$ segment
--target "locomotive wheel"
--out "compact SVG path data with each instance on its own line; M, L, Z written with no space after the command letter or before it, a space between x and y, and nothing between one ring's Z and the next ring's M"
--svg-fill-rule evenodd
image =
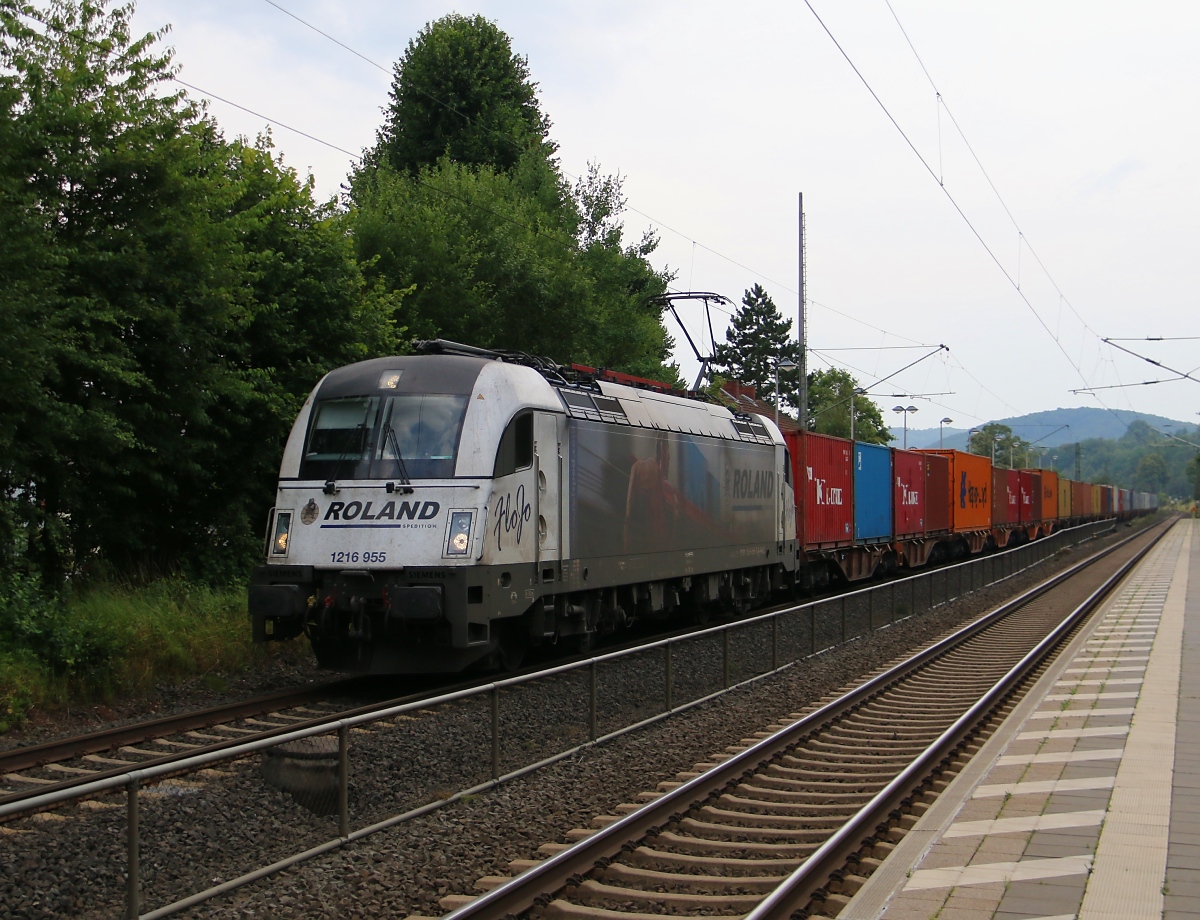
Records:
M497 626L498 633L496 655L497 663L500 670L511 673L517 670L521 665L528 651L530 645L528 633L520 619L514 619L500 622Z

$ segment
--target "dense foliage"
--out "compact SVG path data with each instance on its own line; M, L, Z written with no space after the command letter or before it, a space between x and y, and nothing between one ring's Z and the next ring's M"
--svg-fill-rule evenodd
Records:
M283 438L307 390L327 369L389 348L395 299L370 290L333 212L314 203L310 188L274 157L268 138L252 144L224 139L210 117L170 87L170 56L155 50L156 35L133 39L129 31L130 8L61 0L44 9L8 6L0 16L0 216L5 278L0 303L4 358L0 364L0 489L6 570L32 564L52 588L63 576L88 569L152 571L177 568L213 580L239 575L257 545Z
M347 221L368 277L386 291L410 292L394 319L420 338L440 337L485 347L509 348L653 377L674 379L674 369L666 366L672 344L651 299L665 290L670 277L649 265L658 240L649 232L633 244L624 245L621 217L625 204L620 177L604 176L594 164L573 186L563 177L525 60L513 54L509 37L486 19L451 14L427 26L411 43L396 68L387 120L379 133L377 145L351 178Z

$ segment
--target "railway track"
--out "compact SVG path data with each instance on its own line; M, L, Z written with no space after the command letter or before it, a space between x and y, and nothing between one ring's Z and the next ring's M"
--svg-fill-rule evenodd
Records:
M1167 530L1168 521L1116 544L1010 601L992 613L787 725L773 725L696 769L624 806L567 835L575 843L545 845L546 860L513 862L514 877L485 877L477 885L488 892L476 898L449 896L441 902L455 920L493 920L530 913L553 920L644 920L652 916L748 916L753 920L785 920L790 917L833 916L914 821L915 816L962 765L1061 647L1127 572Z
M361 688L360 680L353 678L265 696L0 752L0 806L120 775L132 769L161 766L183 758L232 748L247 741L265 739L300 729L487 683L492 677L486 675L475 679L431 686L414 693L348 709L329 700ZM638 647L641 642L684 637L696 627L644 635L602 650L607 653ZM789 607L791 603L767 606L756 614ZM542 662L519 673L545 666ZM896 582L910 575L885 579Z

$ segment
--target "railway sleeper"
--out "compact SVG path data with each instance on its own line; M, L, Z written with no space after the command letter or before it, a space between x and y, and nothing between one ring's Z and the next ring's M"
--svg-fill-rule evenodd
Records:
M779 843L766 840L731 840L696 837L667 830L647 839L645 844L651 848L666 847L682 854L722 858L744 858L803 859L811 855L819 846L821 842L789 842Z
M741 811L757 814L766 814L808 816L814 818L825 818L831 816L844 820L846 816L847 802L831 803L827 802L806 802L784 801L774 797L740 796L726 794L717 799L717 804L725 807L732 811Z
M809 790L806 783L803 790L779 789L756 785L752 782L738 784L735 791L744 795L766 801L820 804L844 807L867 802L875 793L865 791L845 792L821 792Z
M807 843L821 844L829 835L827 829L808 829L801 827L782 828L778 827L757 827L704 821L688 817L680 820L679 828L684 831L716 840L756 842Z
M879 770L876 765L860 765L860 769L843 769L837 774L831 774L827 768L830 764L826 761L796 759L794 768L773 764L768 767L766 775L786 779L795 779L805 786L809 781L845 784L855 784L876 781L886 784L895 776L895 771Z
M684 891L696 894L719 895L733 895L766 894L773 890L785 879L786 875L753 875L723 876L668 872L618 863L613 863L596 873L598 879L606 883L618 883L622 885L651 891L660 889Z
M765 784L773 788L809 792L854 793L870 787L875 782L886 784L891 778L890 774L880 773L874 776L859 774L849 777L838 775L835 779L827 770L811 770L784 768L769 764L763 772L757 773L747 779L757 784Z
M629 864L650 869L666 869L718 876L736 877L742 874L757 875L777 873L788 874L799 865L800 860L791 858L744 858L700 856L682 853L661 851L647 846L640 846L624 858Z
M578 885L563 891L567 898L590 904L612 905L616 909L628 904L663 907L687 910L702 910L707 914L739 916L752 910L762 899L761 895L713 895L678 892L644 891L605 884L593 879L585 879Z
M893 731L889 738L881 730L854 732L839 731L824 733L820 739L815 739L806 746L822 746L833 751L862 749L863 747L886 748L889 753L912 752L917 753L927 747L929 742L937 738L942 732L932 730L919 733L906 729L902 731Z
M841 750L810 750L803 752L802 756L790 755L781 759L784 766L807 767L815 767L819 769L828 764L840 766L844 772L859 773L877 772L892 766L903 768L912 759L890 754L881 755L867 754L856 754L853 748L845 748Z
M664 915L660 913L646 913L631 911L609 910L589 905L581 905L559 899L553 901L542 911L541 916L547 920L662 920Z
M751 811L730 810L711 806L704 806L697 810L697 815L715 824L738 829L764 828L774 830L780 833L789 833L794 830L819 832L823 829L836 829L845 823L846 817L845 813L830 815L812 815L789 813L759 813Z

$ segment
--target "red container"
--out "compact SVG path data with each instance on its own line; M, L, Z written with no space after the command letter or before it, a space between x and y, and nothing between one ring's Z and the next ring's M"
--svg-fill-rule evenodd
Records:
M1021 521L1020 474L1019 470L1006 470L1006 483L1008 506L1008 523L1013 525Z
M1075 518L1084 518L1092 516L1093 512L1092 501L1092 484L1083 482L1071 481L1071 515Z
M1020 500L1020 523L1035 523L1042 520L1042 474L1040 470L1018 470L1019 476Z
M1008 475L1009 471L1001 468L992 468L992 497L991 506L993 526L1000 526L1010 523L1008 487Z
M901 450L892 450L893 498L893 536L898 539L924 535L926 528L926 456L919 453Z
M924 454L926 466L925 510L926 534L947 533L951 528L951 515L950 492L945 488L950 478L950 459L942 454Z
M1058 500L1059 478L1057 472L1050 470L1041 470L1041 521L1052 521L1058 519Z
M798 536L804 549L811 550L851 545L853 541L852 441L813 433L785 432L785 442L791 454L793 466L793 479L796 489Z

